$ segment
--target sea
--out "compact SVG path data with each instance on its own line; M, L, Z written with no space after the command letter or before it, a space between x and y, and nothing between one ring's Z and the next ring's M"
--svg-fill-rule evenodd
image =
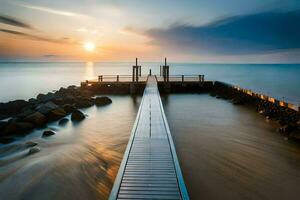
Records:
M191 199L299 199L300 171L300 142L288 140L278 133L278 125L274 122L267 120L252 109L244 106L236 106L225 100L217 99L206 94L172 94L162 96L162 101L168 120L186 185ZM80 123L70 122L61 127L55 121L47 126L56 131L56 135L46 138L41 137L43 129L36 129L26 136L21 138L10 144L0 144L0 199L107 199L124 153L142 96L120 95L109 95L113 103L104 107L91 107L82 110L88 117ZM81 81L97 78L98 75L130 75L133 63L127 62L1 62L0 66L0 103L18 99L29 99L41 93L51 92L70 85L80 85ZM186 63L169 63L171 75L194 75L204 74L207 80L222 81L271 96L298 105L300 100L300 65L296 64L208 64ZM152 62L140 63L143 74L148 74L151 68L152 74L159 74L159 66L164 63ZM32 155L28 155L27 141L37 142L41 151Z

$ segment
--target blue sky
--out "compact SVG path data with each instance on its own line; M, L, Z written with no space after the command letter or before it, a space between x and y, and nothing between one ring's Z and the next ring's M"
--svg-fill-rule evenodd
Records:
M137 56L150 60L159 60L165 56L177 61L210 62L299 62L300 48L300 4L300 0L197 0L189 1L159 0L148 1L138 0L123 1L85 0L62 0L58 1L30 0L25 1L15 0L0 0L0 59L5 60L31 59L80 60L127 61ZM93 42L97 48L92 52L86 52L83 47L86 42ZM31 49L27 50L30 44Z

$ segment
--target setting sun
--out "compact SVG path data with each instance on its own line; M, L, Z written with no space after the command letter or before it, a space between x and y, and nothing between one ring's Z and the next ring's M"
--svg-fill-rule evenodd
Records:
M95 50L95 44L92 42L86 42L86 44L85 42L83 46L86 51L91 52Z

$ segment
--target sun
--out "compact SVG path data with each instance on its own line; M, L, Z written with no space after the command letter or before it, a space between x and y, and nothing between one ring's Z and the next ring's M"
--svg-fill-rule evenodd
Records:
M90 52L94 51L96 46L95 45L93 42L85 42L83 46L83 47L86 51Z

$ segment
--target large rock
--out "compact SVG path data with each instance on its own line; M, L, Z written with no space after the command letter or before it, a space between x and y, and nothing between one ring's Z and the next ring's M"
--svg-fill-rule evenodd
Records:
M55 132L51 130L45 130L43 133L43 137L46 137L51 136L55 134Z
M2 144L6 144L10 143L14 141L14 138L12 137L0 137L0 143Z
M37 98L35 98L39 101L43 102L47 102L52 100L56 97L54 93L48 92L50 93L45 94L41 94L37 95Z
M9 117L18 113L24 108L31 105L30 103L24 100L14 100L16 101L12 101L5 103L0 103L0 116L1 118L5 118Z
M35 126L31 123L27 122L12 122L8 124L4 131L5 135L23 135L31 131L34 127Z
M67 113L71 113L75 110L76 110L75 106L74 106L70 104L67 104L63 106L63 108Z
M78 110L76 110L72 112L71 119L73 121L80 121L84 119L85 119L85 115L80 111Z
M101 106L105 105L113 103L112 102L112 100L108 97L96 97L95 102L96 106Z
M65 110L61 108L57 108L55 109L50 111L48 115L48 120L51 121L55 121L60 119L66 116L68 114L64 111Z
M36 153L40 151L40 148L36 146L35 147L31 147L29 150L28 154L30 155Z
M77 98L75 103L75 107L78 108L85 108L90 107L94 105L94 103L93 99L89 98Z
M8 122L6 121L0 121L0 132L5 129L8 124Z
M46 123L46 119L47 120L45 115L39 112L34 112L33 114L29 115L23 119L23 121L32 123L33 124L38 127L42 126Z
M32 141L28 141L25 143L26 147L32 147L38 145L38 143Z
M49 114L50 111L58 108L58 106L52 102L51 101L43 104L39 104L36 108L36 112L37 111L45 115Z

